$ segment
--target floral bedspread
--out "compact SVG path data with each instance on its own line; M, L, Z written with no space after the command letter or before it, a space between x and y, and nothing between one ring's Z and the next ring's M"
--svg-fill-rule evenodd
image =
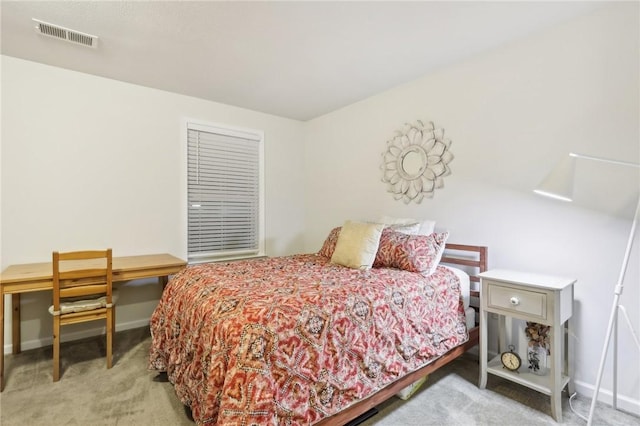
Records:
M313 254L218 264L204 264L187 267L171 279L151 319L152 343L148 368L166 372L181 402L191 407L194 420L200 425L241 425L312 424L353 404L468 340L458 279L450 270L440 267L429 277L396 269L378 268L362 271L331 264L327 258Z

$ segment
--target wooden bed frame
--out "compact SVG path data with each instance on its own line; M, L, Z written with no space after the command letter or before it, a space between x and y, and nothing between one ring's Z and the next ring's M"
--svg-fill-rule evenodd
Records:
M403 389L421 378L426 376L459 357L465 352L479 343L479 326L477 325L469 331L469 339L466 343L454 348L427 365L403 377L368 397L335 414L320 421L315 425L343 425L355 419L391 397ZM469 274L471 283L480 281L477 274L487 270L487 247L455 244L448 244L440 262L458 267ZM479 292L472 290L471 297L479 297Z

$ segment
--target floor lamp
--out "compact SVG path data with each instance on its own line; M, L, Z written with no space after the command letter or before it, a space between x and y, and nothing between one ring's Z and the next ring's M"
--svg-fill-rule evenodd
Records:
M618 280L614 292L614 298L603 348L594 392L591 403L587 424L591 426L604 368L612 333L614 334L613 357L613 408L617 410L617 361L618 339L618 316L621 311L628 325L636 344L640 350L640 343L624 307L620 304L619 300L624 288L624 280L635 235L640 207L640 200L639 198L635 212ZM590 160L631 167L640 168L639 164L571 153L568 158L561 162L533 192L565 201L572 201L573 181L576 159Z

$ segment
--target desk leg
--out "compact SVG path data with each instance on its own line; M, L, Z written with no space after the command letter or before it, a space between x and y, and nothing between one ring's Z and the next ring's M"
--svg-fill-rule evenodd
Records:
M160 284L161 284L163 292L168 282L168 276L161 276L159 277L158 278Z
M1 350L0 359L0 393L4 388L4 308L5 302L4 304L5 294L0 291L0 352Z
M21 352L21 345L20 312L20 293L12 294L12 350L13 354L17 354Z

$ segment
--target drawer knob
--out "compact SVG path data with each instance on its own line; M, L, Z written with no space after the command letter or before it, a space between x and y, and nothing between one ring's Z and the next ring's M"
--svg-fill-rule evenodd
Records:
M520 301L518 297L514 296L510 298L510 301L511 305L516 306L520 304Z

